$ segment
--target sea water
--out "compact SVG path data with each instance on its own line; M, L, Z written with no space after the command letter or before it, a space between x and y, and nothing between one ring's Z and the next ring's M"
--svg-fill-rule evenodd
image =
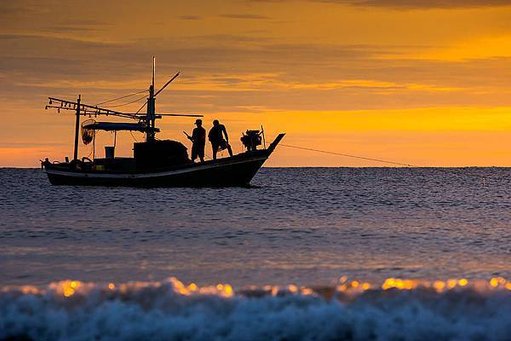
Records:
M120 188L51 186L42 170L35 169L0 169L0 338L17 337L44 339L241 339L511 339L511 240L511 169L501 168L453 168L449 169L407 168L262 168L249 188Z

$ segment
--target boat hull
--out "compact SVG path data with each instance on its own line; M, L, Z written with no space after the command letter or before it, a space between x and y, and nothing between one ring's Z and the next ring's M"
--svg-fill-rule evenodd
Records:
M54 165L46 165L45 170L52 185L108 186L158 187L202 187L247 186L268 157L265 153L256 153L259 155L239 156L213 161L156 171L140 172L113 173L75 170L69 167Z
M48 162L42 164L52 185L105 186L155 187L209 187L248 186L257 172L272 153L285 134L279 134L267 149L247 152L226 158L198 163L188 163L160 169L144 170L135 170L99 171L93 167L81 167L76 163L53 164Z

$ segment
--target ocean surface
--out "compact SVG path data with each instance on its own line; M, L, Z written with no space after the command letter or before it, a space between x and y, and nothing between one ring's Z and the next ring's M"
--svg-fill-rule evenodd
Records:
M41 169L0 169L0 338L23 337L30 339L161 339L200 340L223 339L239 340L352 339L511 339L511 256L511 168L263 168L253 181L251 188L162 189L59 187L50 185Z

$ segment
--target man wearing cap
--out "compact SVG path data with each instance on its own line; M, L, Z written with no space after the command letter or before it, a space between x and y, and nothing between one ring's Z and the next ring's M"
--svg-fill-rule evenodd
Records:
M193 129L192 136L188 138L192 141L192 161L195 161L196 158L199 157L200 161L204 163L204 153L206 138L206 130L202 126L202 119L197 119L195 123L197 127Z

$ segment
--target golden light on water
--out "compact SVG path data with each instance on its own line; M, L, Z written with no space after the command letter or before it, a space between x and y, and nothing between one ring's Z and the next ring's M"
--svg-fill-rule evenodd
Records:
M511 291L511 282L502 277L493 277L487 280L481 279L468 280L467 278L452 278L444 280L430 280L395 278L393 277L387 278L380 282L372 282L355 279L351 280L345 275L338 279L338 284L332 287L310 287L293 284L284 286L266 285L261 287L253 286L242 289L237 293L231 284L223 283L207 286L200 286L193 282L186 284L173 277L161 282L131 282L122 284L106 283L102 285L88 282L83 282L76 280L67 280L49 284L48 289L42 289L35 286L5 287L0 290L5 292L14 289L25 295L41 295L49 292L65 298L71 298L78 293L85 295L92 291L97 290L107 292L111 295L124 295L145 288L159 288L167 286L174 293L185 296L200 295L211 295L226 298L253 293L260 293L271 296L288 295L286 294L308 296L312 295L330 298L334 293L355 297L367 291L387 291L391 290L406 291L418 289L431 290L439 294L453 290L464 290L468 288L479 292L506 291Z
M30 294L34 295L38 293L39 293L39 289L37 287L28 285L27 285L20 287L21 292L26 295Z
M387 278L380 287L384 290L392 289L407 290L411 290L417 287L419 283L419 281L415 280L410 280L395 278Z
M450 289L451 289L457 286L458 282L458 280L454 279L450 279L448 280L447 281L447 288Z
M298 288L297 286L292 284L293 285L289 285L288 288L289 292L293 294L294 294L298 293Z
M82 285L81 282L72 280L73 281L67 281L61 282L60 289L64 297L69 297L73 296L80 287Z
M315 294L315 291L313 289L309 288L302 288L300 292L301 295L311 295Z
M495 288L500 287L498 286L508 288L507 283L508 285L508 281L505 278L501 277L492 277L489 282L490 286L494 287Z
M208 286L200 287L193 282L187 285L177 279L173 277L174 278L170 278L170 283L173 285L174 291L182 295L189 296L195 294L212 295L216 295L224 297L232 297L234 294L234 290L230 284L224 284L220 283L215 286Z
M362 291L383 289L384 290L413 290L418 288L431 289L439 293L458 288L462 288L470 286L479 290L505 289L511 291L511 283L503 277L492 277L487 281L479 279L473 280L470 283L468 279L464 278L457 279L453 278L445 280L436 280L432 281L416 279L406 279L390 277L385 279L380 285L375 284L375 283L363 282L356 280L349 281L346 276L342 276L339 280L340 284L335 287L338 292L349 293L357 293Z
M435 281L433 284L433 288L438 292L442 292L446 286L444 282L442 281Z

